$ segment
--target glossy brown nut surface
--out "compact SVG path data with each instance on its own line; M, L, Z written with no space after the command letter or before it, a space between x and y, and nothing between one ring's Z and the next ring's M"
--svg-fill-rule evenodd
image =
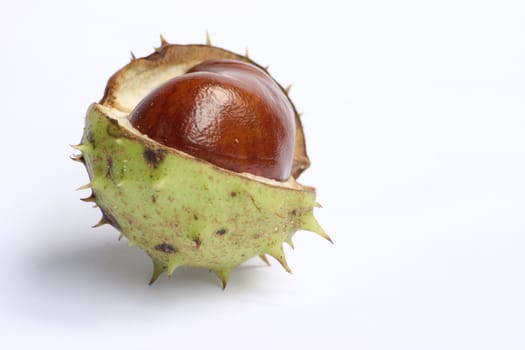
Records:
M295 116L291 105L287 97L277 84L262 70L254 66L243 62L230 60L210 60L202 63L194 67L186 73L170 80L153 91L139 103L132 113L130 119L133 126L145 135L169 147L177 149L221 167L237 172L246 172L281 181L288 179L292 167L295 137Z

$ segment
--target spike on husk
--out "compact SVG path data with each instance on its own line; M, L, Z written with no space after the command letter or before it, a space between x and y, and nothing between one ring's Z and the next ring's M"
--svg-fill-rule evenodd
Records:
M277 244L275 245L267 248L266 253L273 257L274 259L278 261L281 265L288 273L292 273L292 272L286 260L285 256L284 251L281 244Z
M102 226L106 224L109 224L109 222L105 216L102 216L100 220L94 225L93 224L92 228L97 228Z
M169 45L168 41L165 38L161 33L160 37L161 47L163 47Z
M313 232L317 234L331 243L333 243L332 239L327 235L311 212L308 213L301 218L302 225L301 223L301 229L308 231Z
M94 192L92 192L88 197L82 198L81 199L82 201L87 202L96 202L96 198Z
M149 285L152 285L158 278L164 271L165 273L166 267L162 262L154 258L152 258L153 264L153 270L152 275L149 282Z
M212 270L217 276L220 280L222 284L222 288L225 289L227 285L231 272L231 268L225 267L219 267L221 268L216 268Z
M89 145L83 144L79 144L75 145L70 145L70 147L76 150L81 152L85 152L87 150L88 146Z
M69 158L72 160L80 163L85 164L85 160L83 156L84 155L73 155Z
M264 254L260 254L259 257L265 264L269 266L271 265L266 255Z
M91 189L92 187L92 183L90 183L92 182L88 183L77 188L76 191L79 191L87 189Z

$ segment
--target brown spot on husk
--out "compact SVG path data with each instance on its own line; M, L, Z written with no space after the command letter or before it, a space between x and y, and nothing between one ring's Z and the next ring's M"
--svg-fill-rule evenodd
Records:
M89 143L94 148L96 148L96 141L92 132L90 131L87 136L87 139Z
M226 229L222 228L218 230L217 229L216 234L223 236L221 235L223 235L227 232Z
M155 149L145 148L144 152L143 153L144 158L149 165L154 168L156 168L163 162L165 157L166 151L161 149Z
M161 243L153 247L157 250L168 254L171 254L176 253L176 249L171 245L167 243Z
M113 180L113 160L111 156L108 156L107 160L106 161L107 169L106 173L106 177L111 180Z
M201 243L202 243L200 239L196 238L198 239L194 239L193 241L195 245L196 248L198 249L200 247Z

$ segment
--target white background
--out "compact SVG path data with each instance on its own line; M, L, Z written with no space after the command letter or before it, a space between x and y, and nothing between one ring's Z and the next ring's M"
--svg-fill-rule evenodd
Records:
M262 1L150 1L114 3L107 1L57 2L11 2L0 7L1 84L1 141L0 347L4 349L201 348L286 349L525 349L525 7L521 1ZM207 29L215 45L242 53L247 45L253 59L269 68L281 84L295 83L291 95L303 117L313 167L300 180L318 188L318 200L325 206L315 213L336 244L332 245L311 233L299 232L295 239L296 250L286 250L293 275L286 274L275 261L270 269L255 258L234 271L225 292L214 275L204 270L181 268L170 278L162 276L154 286L146 285L151 271L150 259L138 249L129 247L110 226L91 230L100 213L78 199L88 194L73 189L89 181L83 167L67 159L73 152L68 145L79 142L87 105L100 99L108 76L128 62L130 49L138 56L149 55L161 32L170 42L202 44Z

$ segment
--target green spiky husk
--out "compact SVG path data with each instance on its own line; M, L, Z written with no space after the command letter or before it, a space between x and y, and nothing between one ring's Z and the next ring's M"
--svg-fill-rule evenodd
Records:
M316 205L314 189L297 183L295 179L308 165L300 121L297 116L296 152L294 158L294 170L289 181L283 183L247 174L240 174L226 170L155 142L133 128L127 119L129 112L147 91L146 87L167 79L171 74L181 74L188 63L218 57L248 59L215 47L168 45L164 40L162 46L152 55L142 59L135 59L110 79L103 100L89 108L81 144L75 147L82 153L74 159L85 163L91 182L85 188L91 188L93 194L83 200L95 202L104 214L99 224L109 223L128 238L130 244L140 246L154 261L154 270L151 283L166 270L170 275L178 266L193 266L206 268L215 272L225 285L231 270L244 261L258 255L266 262L266 253L277 259L286 270L290 271L283 252L283 242L292 245L292 236L299 230L313 231L330 240L313 216L313 209Z
M284 185L245 174L235 174L135 135L122 125L127 120L110 118L99 105L93 105L88 112L85 129L80 148L91 180L90 185L96 202L103 212L104 220L113 225L133 244L143 249L152 257L155 267L154 279L165 270L171 273L178 266L196 266L212 269L224 282L233 267L254 256L268 254L274 257L288 270L282 247L283 242L291 242L292 235L299 229L310 230L326 236L313 216L313 208L316 204L313 189L295 184Z

